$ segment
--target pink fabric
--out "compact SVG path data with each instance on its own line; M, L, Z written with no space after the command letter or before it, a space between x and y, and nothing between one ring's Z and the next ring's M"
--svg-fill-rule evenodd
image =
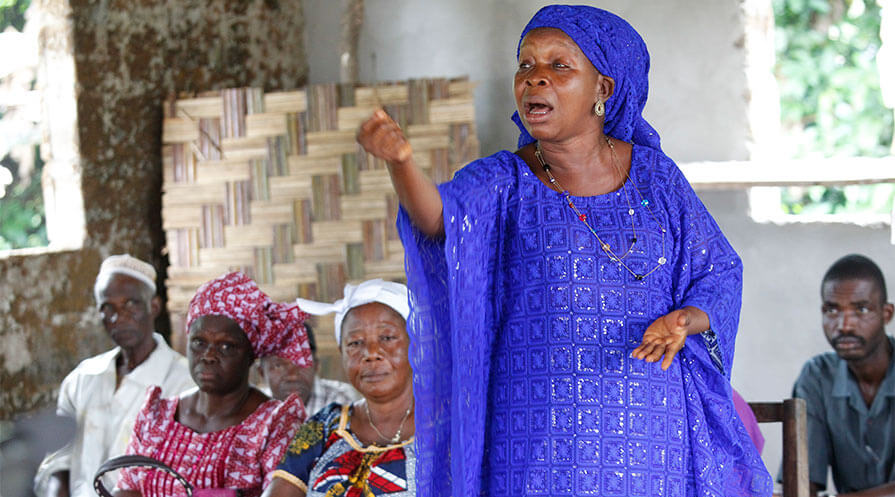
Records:
M272 473L276 468L294 434L307 416L298 395L292 395L284 401L271 400L262 404L240 424L216 432L198 433L175 420L179 398L162 399L159 387L151 387L148 391L147 400L137 417L132 438L126 453L144 455L160 460L179 473L196 488L225 488L240 489L242 497L257 497L270 482ZM122 471L118 486L121 490L138 490L145 497L185 497L185 490L171 476L150 468L127 468Z
M748 404L735 389L732 389L734 406L737 413L743 422L747 432L758 450L761 454L765 441L760 430L755 416L752 410Z
M276 355L290 360L300 367L309 367L312 363L311 353L304 324L308 314L301 310L297 304L278 303L271 300L265 293L260 290L256 283L241 272L232 272L203 284L190 302L187 320L187 333L193 321L200 317L210 315L220 315L232 319L243 329L252 344L255 356L259 358L270 355Z
M225 489L215 488L213 489L195 489L192 494L192 497L240 497L235 489Z

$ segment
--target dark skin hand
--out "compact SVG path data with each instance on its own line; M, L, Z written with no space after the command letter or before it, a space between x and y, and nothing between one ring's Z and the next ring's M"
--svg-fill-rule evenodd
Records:
M356 138L367 152L387 162L390 176L400 202L407 210L415 226L423 233L431 237L443 237L444 231L442 214L443 206L440 195L434 183L423 173L414 160L411 147L397 123L382 109L377 109L369 119L362 124L358 130Z
M709 318L706 313L695 307L689 306L671 312L657 319L647 327L640 345L632 353L633 358L645 360L647 362L656 362L662 359L661 368L666 371L671 365L673 359L684 346L687 336L702 333L710 328Z
M269 486L263 492L262 497L306 497L306 492L298 488L298 487L282 478L278 477L274 477Z

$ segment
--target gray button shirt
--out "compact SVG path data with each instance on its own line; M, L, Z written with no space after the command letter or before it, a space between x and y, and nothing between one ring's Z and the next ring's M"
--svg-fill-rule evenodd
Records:
M895 481L895 361L891 362L872 404L868 407L862 397L857 382L844 361L832 351L814 357L805 364L793 388L793 396L805 399L807 404L809 473L810 480L822 488L826 487L827 467L831 467L834 482L839 493L858 491ZM895 351L895 339L888 337L890 343Z

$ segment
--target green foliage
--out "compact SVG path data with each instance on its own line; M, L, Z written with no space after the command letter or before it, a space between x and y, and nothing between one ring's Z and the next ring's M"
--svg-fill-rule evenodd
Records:
M24 139L16 145L34 146L35 165L24 167L15 160L12 155L4 155L7 151L0 152L0 179L13 180L9 185L0 180L0 250L48 245L41 182L41 172L43 165L39 155L39 145L31 143L31 139ZM31 0L0 0L0 32L5 31L10 26L19 31L23 30L25 22L25 12ZM13 117L5 108L0 106L0 119Z
M876 185L854 185L835 188L820 186L784 188L782 192L782 207L787 214L803 215L849 213L886 213L891 212L895 198L895 185L889 184L880 184Z
M777 31L777 61L776 72L781 94L781 119L789 148L785 153L793 157L867 156L878 157L889 155L893 133L893 111L884 107L875 56L880 46L880 8L875 0L773 0ZM828 213L877 211L884 212L892 207L893 189L889 184L840 188L813 187L784 189L783 208L788 213Z
M4 167L12 173L13 182L6 189L6 195L0 199L0 250L5 250L48 245L41 184L41 171L43 164L35 150L36 163L34 169L30 175L23 177L18 174L18 165L8 156L0 162L0 167Z
M8 26L12 26L17 30L22 32L25 22L25 12L30 4L31 0L0 0L0 32L3 32Z

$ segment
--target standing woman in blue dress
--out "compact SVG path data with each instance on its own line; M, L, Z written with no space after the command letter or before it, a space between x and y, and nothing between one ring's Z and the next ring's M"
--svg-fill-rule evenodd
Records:
M587 495L614 496L768 496L773 482L734 410L729 381L741 303L742 273L741 261L676 165L661 150L659 135L641 116L647 97L649 58L644 41L626 21L608 12L587 6L551 6L540 9L521 33L514 87L517 112L512 116L521 131L517 152L502 151L465 166L451 181L436 187L419 169L400 127L380 110L361 126L357 138L368 152L386 161L402 207L397 224L405 247L412 311L408 322L414 378L418 496Z

